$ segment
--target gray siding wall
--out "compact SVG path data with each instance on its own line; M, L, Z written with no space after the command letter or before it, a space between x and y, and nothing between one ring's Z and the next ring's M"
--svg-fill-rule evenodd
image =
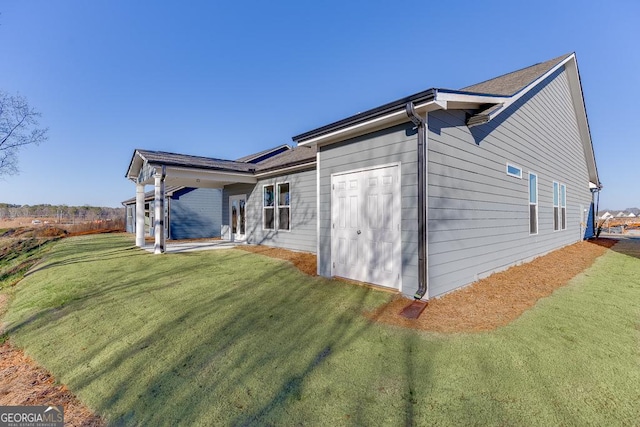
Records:
M528 94L487 124L469 129L464 125L466 113L459 111L437 111L429 114L429 262L430 296L441 295L492 273L580 240L581 208L588 209L591 199L587 169L566 75L561 70L547 79L541 87ZM565 184L567 193L567 230L553 231L553 181ZM529 198L528 185L529 171L538 175L538 235L529 235ZM523 171L522 180L506 175L506 162L519 166Z
M317 191L316 180L316 168L308 170L260 180L250 194L247 201L247 242L253 244L260 244L289 249L316 253L317 243L316 236L317 232L316 195ZM263 186L287 182L290 186L291 220L291 226L289 231L277 230L264 230L262 213L263 201Z
M401 201L402 293L409 295L417 291L417 141L417 136L410 123L401 125L320 148L320 204L319 213L319 246L318 261L320 275L331 276L331 174L394 163L400 163L401 185Z
M170 198L170 215L169 219L170 223L169 238L176 239L220 237L221 226L222 222L222 193L221 189L199 188L193 189L186 189L178 191Z
M223 224L229 224L229 196L236 195L247 195L246 216L246 224L247 242L251 244L257 244L316 253L316 171L313 169L260 180L256 185L248 184L234 184L225 187L223 191ZM291 231L273 230L263 230L262 205L262 193L264 185L287 182L290 184L291 200Z

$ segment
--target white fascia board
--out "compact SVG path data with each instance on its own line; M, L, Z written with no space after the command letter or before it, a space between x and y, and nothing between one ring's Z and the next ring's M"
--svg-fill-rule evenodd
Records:
M515 102L539 84L548 77L566 64L572 60L575 64L575 54L571 54L566 58L548 71L537 79L508 100L503 108L503 109L507 107Z
M377 118L353 125L346 128L340 129L330 133L316 137L298 144L300 146L312 146L325 145L340 141L377 130L383 129L390 126L404 122L409 120L404 109L402 109ZM433 101L429 101L415 106L416 111L424 113L441 108Z
M136 150L135 154L141 158L145 163L148 160L144 157L145 156L141 154L139 150Z
M515 102L559 69L566 66L567 74L573 103L576 114L576 118L587 164L589 175L589 179L598 186L601 185L599 180L586 112L581 84L579 76L575 54L573 53L516 94L512 97L502 98L503 106L489 114L489 120L493 119Z
M586 110L583 93L576 61L574 55L572 55L573 61L567 64L567 75L572 99L579 131L582 143L590 179L598 188L602 186L599 179L595 157Z
M300 146L320 146L342 141L346 139L389 127L409 120L404 109L402 109L383 116L334 131L330 133L313 138L298 144ZM489 96L443 92L437 91L435 100L416 105L415 109L417 113L425 115L429 112L441 109L448 109L450 103L454 103L458 106L461 104L468 104L470 108L475 108L478 104L505 103L508 97Z
M515 102L525 95L531 90L552 74L562 67L572 59L575 64L575 54L571 54L566 58L548 71L544 74L514 95L510 97L495 98L500 100L495 103L503 103L502 107L497 109L489 115L489 120L493 119Z
M382 127L396 121L403 116L407 117L405 111L398 111L384 116L379 117L369 121L360 123L346 128L340 129L330 133L316 137L298 144L298 146L314 146L320 144L326 144L345 139L352 135L366 133L369 129L377 126Z
M445 92L438 91L436 97L436 104L438 101L455 102L473 104L494 104L505 103L510 97L493 96L489 96L468 94Z
M137 149L134 153L129 168L127 172L127 178L134 180L137 180L139 172L146 160Z

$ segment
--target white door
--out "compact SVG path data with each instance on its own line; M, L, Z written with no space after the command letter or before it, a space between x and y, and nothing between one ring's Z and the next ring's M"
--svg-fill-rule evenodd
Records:
M231 240L241 241L245 240L246 230L246 218L245 214L246 208L246 195L229 196L229 211L231 227Z
M332 175L332 275L389 287L400 289L401 258L400 253L400 184L399 165Z

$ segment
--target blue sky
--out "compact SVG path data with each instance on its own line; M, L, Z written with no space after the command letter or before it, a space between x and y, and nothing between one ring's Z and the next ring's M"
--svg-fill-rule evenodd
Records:
M292 136L431 87L459 88L571 52L576 52L600 177L605 186L601 196L600 208L621 209L640 205L639 156L636 103L640 96L638 72L640 65L640 1L542 1L522 3L514 1L404 2L375 1L265 2L78 0L0 0L0 90L23 95L43 114L41 124L50 128L48 142L20 151L20 175L0 178L0 202L116 206L135 194L135 186L123 177L135 147L231 159L290 141Z

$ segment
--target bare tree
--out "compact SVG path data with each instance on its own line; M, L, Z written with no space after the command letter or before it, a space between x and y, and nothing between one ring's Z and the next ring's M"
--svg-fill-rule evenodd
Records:
M26 99L19 95L14 96L0 90L0 176L5 175L12 175L18 173L18 153L21 147L32 144L36 145L47 140L47 128L39 128L38 118L42 115L34 109L30 107Z

